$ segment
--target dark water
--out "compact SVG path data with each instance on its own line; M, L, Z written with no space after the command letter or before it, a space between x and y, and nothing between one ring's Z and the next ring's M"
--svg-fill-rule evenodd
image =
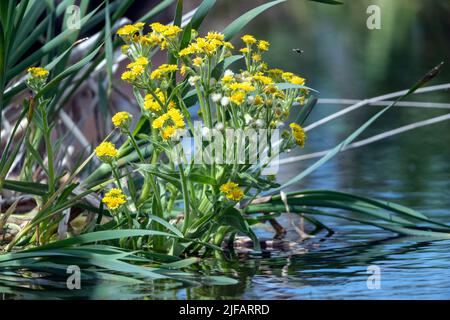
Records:
M158 282L139 287L105 283L75 292L48 286L44 294L26 288L10 287L7 297L38 298L145 299L346 299L450 299L450 242L400 237L378 229L329 218L320 220L333 228L336 233L329 237L322 233L302 244L307 248L307 252L276 252L263 256L243 256L231 261L212 259L204 262L197 270L199 274L224 274L239 280L239 284L228 286L207 286L195 283ZM374 1L382 7L382 30L370 31L365 27L366 9L372 1L347 1L346 7L335 7L312 4L305 1L291 1L249 26L248 32L268 39L272 44L272 50L268 57L271 66L278 66L301 73L308 79L309 85L319 90L321 98L365 98L406 88L438 62L450 58L448 41L450 5L445 1L405 0L391 1ZM361 148L344 152L323 166L291 189L333 189L396 202L413 208L439 221L450 223L450 122L446 121L398 135ZM307 147L291 155L325 150L337 144L379 109L378 107L365 107L360 110L309 132ZM361 137L366 137L407 124L445 114L449 111L413 108L396 108L384 115ZM234 6L224 0L208 22L208 28L219 30L233 18L255 5L251 2ZM376 265L381 269L381 289L367 289L367 267ZM284 166L278 178L283 181L310 165L314 159ZM345 107L340 105L319 105L313 113L310 123ZM410 98L415 101L448 102L450 96L447 91ZM298 236L291 226L292 217L287 216L281 221L289 227L288 238L297 240ZM433 84L449 82L450 74L447 66ZM256 228L259 234L269 238L272 234L270 228L264 226ZM294 46L306 50L301 58L291 52Z

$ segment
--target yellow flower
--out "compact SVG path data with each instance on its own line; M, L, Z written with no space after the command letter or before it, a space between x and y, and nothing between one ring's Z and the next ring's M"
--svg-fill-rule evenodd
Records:
M239 91L235 93L230 97L230 101L237 105L241 105L244 102L245 98L245 93L241 91Z
M244 193L240 188L236 188L227 194L226 195L227 198L234 201L239 201L244 197Z
M233 182L228 182L224 184L223 183L220 187L220 190L221 192L226 194L230 192L234 189L238 187L238 184L237 184Z
M249 53L249 48L243 48L239 50L240 52L245 54Z
M129 127L132 117L128 112L122 111L121 112L117 112L112 118L112 123L117 127L125 128L125 129Z
M178 66L174 64L164 64L160 66L155 70L151 73L150 77L152 80L157 79L159 79L169 73L174 72L178 70Z
M149 94L147 94L144 99L144 107L146 110L159 111L162 109L161 105L154 99L153 95Z
M302 127L299 125L295 123L291 123L290 126L290 127L292 130L292 134L297 144L298 145L303 148L305 143L306 137L306 135Z
M262 60L262 56L259 54L254 53L252 56L252 60L254 60L254 61L258 62Z
M247 92L249 92L255 90L255 87L250 84L252 83L248 82L244 82L238 83L239 82L235 82L228 85L228 86L232 91L236 91L241 90Z
M175 108L172 108L168 110L167 114L174 124L176 128L183 128L185 127L185 123L183 115L180 110Z
M208 32L207 37L206 35L206 39L211 40L215 40L224 41L224 36L225 38L224 34L216 32Z
M134 68L138 67L142 67L148 64L148 59L144 57L140 57L133 62L132 62L127 65L127 69L133 70Z
M195 53L196 51L195 47L192 44L187 47L181 50L180 49L179 56L181 57Z
M143 22L138 22L133 25L140 30L141 29L145 26L145 23Z
M195 57L197 58L193 59L193 64L198 67L199 65L200 67L203 62L203 59L200 57Z
M158 22L150 24L150 26L154 32L158 33L167 38L174 38L177 34L181 32L183 30L179 27L174 25L164 25Z
M239 201L243 198L244 194L243 192L236 183L232 182L228 182L222 185L221 184L220 191L229 199L235 201Z
M257 45L260 50L263 51L268 51L269 49L270 44L269 42L264 40L260 40Z
M298 85L303 85L301 86L305 85L305 79L301 77L297 76L292 76L289 81L290 81L290 83Z
M294 75L292 72L283 72L282 74L282 78L287 81L290 81Z
M269 85L264 88L264 92L267 93L273 94L277 93L278 89L273 85Z
M241 37L242 41L248 45L251 45L257 42L255 38L251 35L243 35L245 36Z
M182 64L182 65L180 69L180 73L183 77L186 73L187 71L187 68L185 64Z
M152 126L157 129L159 129L163 127L165 122L169 119L169 115L166 113L153 120Z
M227 75L223 76L221 81L224 83L229 83L234 80L234 77L231 75Z
M108 191L102 199L102 202L105 203L109 210L115 210L117 209L122 205L126 203L126 197L123 193L121 189L116 188L112 188L109 192Z
M147 58L142 56L138 58L135 61L128 64L127 67L128 70L123 73L121 77L122 80L129 82L135 81L138 77L144 73L145 67L148 63L149 63Z
M225 48L232 50L234 49L234 46L229 42L224 42L223 44Z
M275 68L271 69L269 69L268 72L270 75L281 75L283 74L283 70Z
M121 79L124 81L130 82L131 81L135 80L136 76L135 78L131 71L126 71L121 75Z
M95 152L96 156L100 158L102 161L106 161L108 162L110 161L118 155L118 151L113 143L106 141L107 142L103 142L98 146L96 147Z
M163 33L164 36L168 38L172 38L175 37L178 33L182 32L182 29L179 27L175 25L171 25L173 26L168 26L164 32Z
M169 126L162 129L162 130L161 134L163 139L166 140L167 140L175 134L176 128L173 126Z
M134 25L126 25L118 29L117 34L122 37L128 39L136 33L140 31L140 30L144 26L139 23L138 23Z
M254 98L254 102L252 102L256 105L262 105L264 102L262 98L260 98L262 97L258 95Z
M166 30L166 26L158 22L157 22L150 24L150 28L151 27L153 31L160 33L164 32Z
M269 77L261 75L255 75L254 77L253 75L253 80L257 82L259 82L265 85L269 85L274 83L273 79Z
M27 70L31 77L36 78L45 78L48 76L49 72L49 71L44 68L40 67L31 67Z

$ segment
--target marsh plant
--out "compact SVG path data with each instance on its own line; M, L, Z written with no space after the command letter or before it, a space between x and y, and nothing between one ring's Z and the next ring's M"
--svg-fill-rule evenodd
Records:
M52 51L76 30L66 30L22 62L12 54L11 48L18 48L18 55L27 53L9 36L2 38L2 47L7 54L0 57L10 69L1 69L2 107L28 86L33 94L23 100L22 108L1 154L0 190L10 190L20 194L1 215L0 230L4 235L14 229L11 237L4 241L4 254L0 255L0 267L6 270L49 270L56 275L64 274L65 265L77 265L82 269L84 277L124 280L119 275L105 274L104 269L139 278L192 278L193 274L173 271L198 262L199 257L220 256L226 247L232 248L236 235L245 235L251 239L255 251L260 251L260 242L252 228L254 224L270 222L280 238L284 230L275 220L285 212L298 214L315 228L313 234L325 229L329 234L333 230L319 221L317 216L330 216L371 225L401 234L448 239L450 229L447 225L433 221L417 211L392 203L330 190L307 190L285 193L287 187L299 182L347 146L396 102L380 111L318 161L295 175L282 185L277 181L278 157L294 148L303 148L307 140L303 126L317 101L303 76L267 64L263 58L270 53L270 42L241 32L244 26L259 14L283 1L272 1L247 12L229 25L223 32L215 31L199 34L197 30L215 1L205 0L182 28L183 0L177 2L174 23L151 22L152 17L174 1L166 1L135 23L118 26L113 34L114 25L132 1L111 1L89 13L82 12L81 29L92 21L103 21L105 28L82 59L66 68L72 49L82 42L75 37L57 54ZM116 87L129 86L140 111L136 115L122 109L107 119L113 130L102 137L103 141L69 170L56 160L64 137L54 138L58 112L67 100L103 61L107 83L104 96ZM15 19L2 17L2 35L26 18L37 21L33 9L46 9L41 1L4 1L0 12L10 12ZM20 224L10 220L25 195L35 203L25 222ZM114 49L128 60L119 84L113 79ZM438 66L413 86L400 100L431 80L439 70ZM19 28L19 35L33 35L31 45L37 34L28 26ZM61 14L68 5L67 1L52 9L55 15ZM225 284L234 282L228 278L212 277L207 280ZM165 63L156 63L155 54L167 56ZM20 170L11 170L17 162L21 163ZM48 52L56 55L48 64ZM14 73L10 70L17 72L17 82L12 83ZM71 228L75 220L82 226Z

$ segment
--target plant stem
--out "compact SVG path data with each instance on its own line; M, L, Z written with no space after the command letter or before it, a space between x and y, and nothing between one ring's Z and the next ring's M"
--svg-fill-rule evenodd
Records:
M190 224L190 210L189 197L186 178L184 172L184 168L182 164L180 162L179 166L180 178L182 186L182 191L184 203L184 209L185 213L182 230L182 231L184 235L187 231Z

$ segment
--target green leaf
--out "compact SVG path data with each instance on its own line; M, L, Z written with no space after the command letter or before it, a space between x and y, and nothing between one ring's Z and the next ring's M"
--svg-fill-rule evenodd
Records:
M314 96L313 95L308 98L308 99L304 106L301 106L296 119L295 122L302 126L303 126L313 109L317 103L318 99Z
M255 8L249 11L238 18L225 28L223 32L225 35L225 40L228 41L238 34L249 22L262 13L268 9L276 5L286 1L287 0L276 0L278 1L273 1L262 5Z
M174 262L165 264L162 264L161 267L165 269L180 269L185 268L201 261L201 259L200 258L192 257L193 258L189 258Z
M319 92L315 90L306 86L289 83L277 83L276 86L279 90L297 89L305 89L316 92Z
M241 214L241 212L235 208L231 207L225 210L217 222L225 226L229 226L244 234L251 238L254 243L255 250L260 250L260 246L258 238Z
M339 1L333 0L308 0L310 1L323 3L327 4L338 5L342 5L343 3Z
M37 250L43 250L59 248L63 248L63 247L79 245L101 241L111 240L124 238L129 237L152 236L159 236L179 238L176 235L164 232L149 230L109 230L107 231L99 231L80 235L75 237L53 242L49 244L27 250L26 252Z
M111 92L113 77L113 48L111 30L110 12L109 7L109 2L108 0L106 1L105 20L105 49L106 67L108 79L108 85L107 94L109 95Z
M44 184L30 182L26 182L9 180L5 180L3 186L6 189L19 192L26 194L36 195L40 196L44 196L48 190L48 186Z
M158 14L171 5L175 0L163 0L161 2L139 19L140 20L138 21L147 22L156 15Z
M101 47L99 46L88 55L76 63L72 65L59 74L54 78L36 95L36 99L43 96L44 94L53 88L61 82L62 80L83 67L93 59L96 54L97 54Z
M202 174L190 173L188 177L188 180L193 182L202 184L214 186L217 185L217 181L213 177Z
M146 217L157 222L166 228L170 231L171 231L180 238L182 238L184 237L180 230L178 230L175 226L171 224L167 221L161 218L154 215L148 214L146 214Z

